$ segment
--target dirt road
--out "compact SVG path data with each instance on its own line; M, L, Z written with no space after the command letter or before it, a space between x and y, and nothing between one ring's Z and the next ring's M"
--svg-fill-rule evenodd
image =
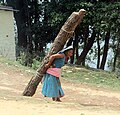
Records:
M55 115L53 114L60 115L68 115L66 114L73 115L120 115L120 92L112 91L98 87L94 87L83 84L74 83L68 82L65 78L61 78L62 86L64 90L65 94L66 95L62 98L62 102L52 102L51 99L43 97L41 93L41 89L42 85L40 83L35 94L33 97L24 97L23 98L22 93L25 87L31 78L32 74L28 72L31 70L26 70L24 71L17 68L19 67L10 66L7 64L1 64L0 62L0 115Z

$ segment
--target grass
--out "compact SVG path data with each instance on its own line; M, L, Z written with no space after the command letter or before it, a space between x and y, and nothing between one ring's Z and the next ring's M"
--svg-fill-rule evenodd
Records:
M0 56L0 63L2 63L6 65L7 66L15 67L22 71L32 73L30 74L35 74L35 70L29 67L21 65L18 61L15 61L9 60Z
M110 88L108 89L116 90L120 90L120 77L117 75L115 73L106 71L93 69L94 70L90 69L87 69L82 67L76 68L78 67L71 67L65 66L67 67L63 67L63 71L62 73L64 78L70 81L77 83L82 83L92 85L99 87Z
M99 87L109 88L110 89L119 91L120 89L120 77L116 74L115 73L101 70L93 69L87 69L82 67L68 66L64 66L62 69L62 74L63 78L68 80L69 81L76 83L82 83L92 85ZM23 71L28 72L29 69L29 73L34 75L36 71L31 68L23 66L16 61L11 61L4 58L0 57L0 63L3 63L9 66L14 66Z

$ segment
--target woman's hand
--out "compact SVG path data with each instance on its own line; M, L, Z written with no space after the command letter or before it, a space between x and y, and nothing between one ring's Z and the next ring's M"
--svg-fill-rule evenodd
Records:
M59 58L63 58L64 56L64 54L54 54L50 56L49 59L48 63L46 65L45 63L45 68L49 68L53 62L55 60L53 59ZM54 67L54 66L53 65L53 67Z
M47 68L48 69L51 65L54 59L52 55L51 57L50 55L49 60L47 64L45 64L45 68Z
M48 64L49 63L45 64L45 68L49 68L51 66Z

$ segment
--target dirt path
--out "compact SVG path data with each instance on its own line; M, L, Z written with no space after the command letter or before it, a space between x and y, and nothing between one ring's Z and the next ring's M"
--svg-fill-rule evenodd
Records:
M65 95L62 99L62 103L53 102L48 98L43 97L41 93L41 89L42 85L40 84L37 89L36 94L32 97L25 97L21 96L22 92L32 76L29 72L29 70L22 71L19 69L18 71L18 67L13 67L3 64L0 63L0 115L51 115L55 115L53 114L60 115L68 115L66 114L73 115L120 115L120 92L110 91L110 90L94 87L89 86L84 84L76 84L69 82L65 79L61 78L62 85L65 93Z

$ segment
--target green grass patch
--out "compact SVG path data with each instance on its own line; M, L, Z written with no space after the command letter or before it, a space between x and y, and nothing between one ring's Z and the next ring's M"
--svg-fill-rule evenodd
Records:
M22 71L32 73L30 74L35 74L35 70L29 67L21 65L18 61L13 61L3 57L0 57L0 62L1 64L5 64L7 68L7 66L8 66L17 68Z
M71 67L65 66L67 67L63 67L63 69L62 74L64 78L70 81L77 83L82 83L87 84L94 85L98 87L102 87L111 89L116 90L120 90L120 77L116 74L115 73L101 70L93 69L88 69L81 67L77 68L79 67Z

